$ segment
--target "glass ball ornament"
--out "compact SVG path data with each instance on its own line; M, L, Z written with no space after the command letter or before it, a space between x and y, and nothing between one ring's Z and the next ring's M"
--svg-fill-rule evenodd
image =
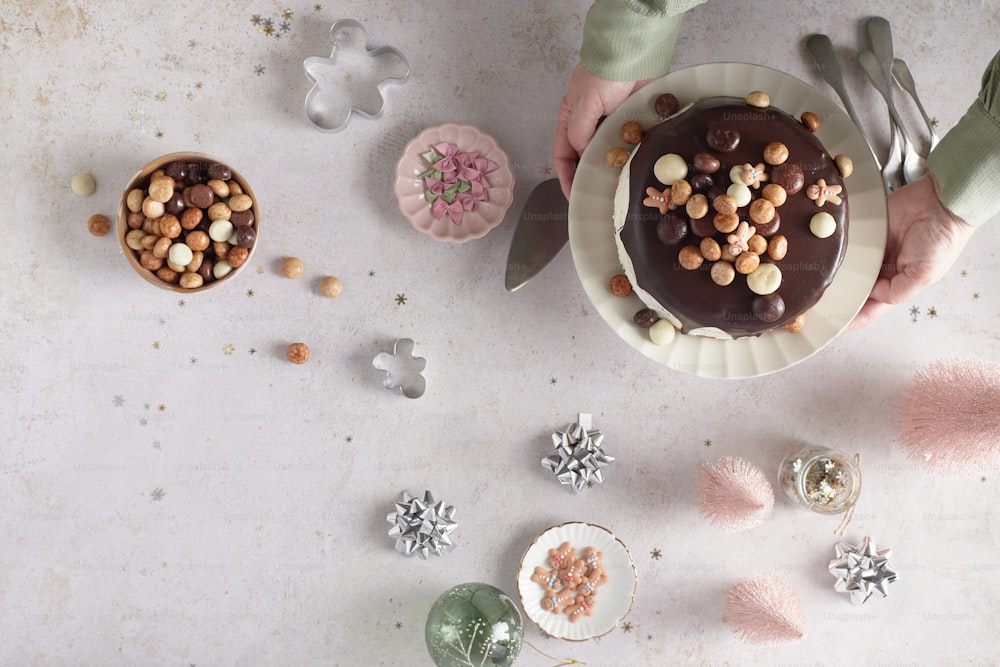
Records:
M436 600L429 611L425 628L425 639L428 650L437 667L456 667L489 666L508 667L514 663L521 649L523 630L522 618L513 600L497 587L483 583L466 583L451 588Z

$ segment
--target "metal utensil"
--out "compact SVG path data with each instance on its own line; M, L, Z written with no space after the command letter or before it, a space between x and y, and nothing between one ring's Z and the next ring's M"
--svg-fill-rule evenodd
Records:
M926 161L920 156L908 135L905 125L894 104L892 85L892 68L894 60L894 50L890 23L882 17L872 17L866 23L866 30L872 45L872 52L877 70L881 73L882 85L876 87L885 99L892 120L898 128L902 142L901 146L903 163L903 182L912 182L927 172ZM870 79L873 79L869 61L869 68L862 63ZM870 60L867 55L864 60Z
M879 92L885 100L889 113L899 132L902 142L903 168L903 182L908 183L916 180L927 172L926 160L915 150L901 118L895 106L890 85L879 66L875 54L869 50L862 50L858 55L858 60L873 85Z
M898 84L908 93L916 104L924 120L928 130L930 139L929 149L933 150L940 140L935 130L934 126L921 101L917 93L914 79L906 63L902 59L896 58L893 60L892 71L893 75Z
M528 282L555 258L568 241L568 204L562 192L558 179L550 179L539 184L528 197L514 232L508 254L505 281L507 291L514 292Z
M858 128L874 159L877 169L882 170L882 164L875 153L857 116L843 80L843 75L830 38L824 34L811 34L806 41L806 47L819 68L821 75L839 96L850 118Z

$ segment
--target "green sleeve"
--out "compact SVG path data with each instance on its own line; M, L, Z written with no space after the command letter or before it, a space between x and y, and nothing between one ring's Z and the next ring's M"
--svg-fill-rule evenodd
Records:
M994 57L983 76L980 94L955 127L947 133L928 158L928 165L942 187L942 201L954 214L973 226L979 226L1000 212L1000 51Z
M586 15L581 53L581 61L588 70L605 79L620 81L635 81L662 76L668 72L683 13L706 0L596 0Z

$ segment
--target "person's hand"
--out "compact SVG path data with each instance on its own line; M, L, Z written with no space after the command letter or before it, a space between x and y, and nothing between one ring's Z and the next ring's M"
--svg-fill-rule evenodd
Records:
M602 78L590 72L581 64L577 65L571 77L567 91L562 99L553 147L553 163L564 194L568 200L578 161L585 148L592 138L600 119L617 109L631 93L646 84L649 80L635 82L613 81Z
M844 332L849 332L865 326L880 318L894 306L909 299L944 276L955 261L976 228L952 214L941 201L939 184L931 173L919 179L892 192L888 198L888 233L887 244L881 271L866 303Z

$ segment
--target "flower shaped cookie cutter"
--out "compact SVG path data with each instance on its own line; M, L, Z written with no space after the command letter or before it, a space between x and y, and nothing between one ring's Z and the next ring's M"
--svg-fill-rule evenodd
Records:
M426 387L426 381L422 374L426 366L426 359L413 355L414 341L408 338L396 340L392 352L380 352L373 359L372 363L375 368L384 372L386 376L383 381L383 385L390 389L399 388L404 396L408 398L418 398L424 394Z
M401 52L389 45L372 49L367 46L367 32L361 23L353 19L343 19L335 22L331 29L334 46L330 57L311 56L302 61L306 74L314 83L305 100L306 117L320 130L331 132L341 129L354 112L371 119L378 119L385 108L381 90L382 85L391 81L402 81L408 78L410 70L406 59Z

